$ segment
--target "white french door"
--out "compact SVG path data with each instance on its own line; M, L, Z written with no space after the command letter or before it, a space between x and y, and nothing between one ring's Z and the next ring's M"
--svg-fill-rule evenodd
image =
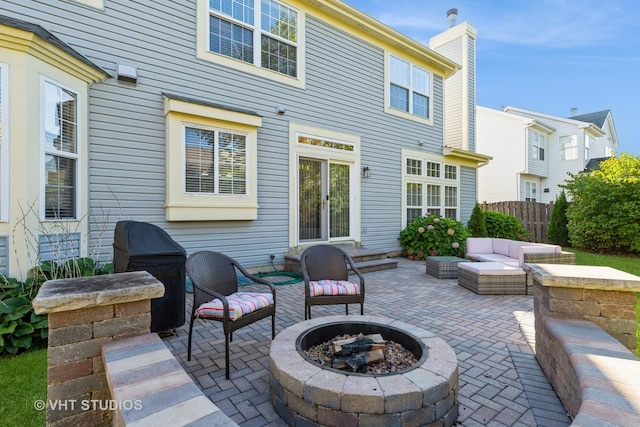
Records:
M300 157L298 163L298 236L299 243L345 239L351 238L351 195L352 187L351 178L353 165L348 163L331 161L331 160Z

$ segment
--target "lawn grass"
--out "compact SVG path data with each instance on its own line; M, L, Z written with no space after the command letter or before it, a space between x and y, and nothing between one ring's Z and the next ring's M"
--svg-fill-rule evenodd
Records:
M563 250L576 253L576 265L594 265L607 266L639 276L640 276L640 257L605 255L585 252L569 248L567 249L563 248ZM638 345L636 354L640 356L640 293L637 293L636 308L637 324L636 333L638 340Z
M46 410L34 410L34 403L38 400L46 401L47 397L47 349L41 349L27 352L17 356L0 358L0 390L2 402L0 406L0 425L13 426L35 426L40 427L45 425Z

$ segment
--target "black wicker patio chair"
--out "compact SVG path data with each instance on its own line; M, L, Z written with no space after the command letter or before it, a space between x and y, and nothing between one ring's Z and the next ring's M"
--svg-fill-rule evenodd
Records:
M301 254L300 263L304 281L305 303L305 320L311 318L311 305L330 305L345 304L346 314L349 315L348 304L360 304L360 314L363 314L363 308L365 293L365 282L364 278L349 255L339 247L330 245L316 245L308 248ZM356 275L359 279L357 283L349 282L349 274L347 265L351 268L352 274Z
M191 360L191 356L193 325L197 318L222 322L225 339L225 350L226 378L229 379L229 344L233 339L233 331L237 330L266 317L271 316L272 340L275 336L276 291L274 285L263 279L248 273L239 263L229 256L214 251L200 251L189 256L186 262L186 271L193 284L193 305L190 321L188 343L188 360ZM256 284L266 287L264 291L249 292L239 291L237 271Z

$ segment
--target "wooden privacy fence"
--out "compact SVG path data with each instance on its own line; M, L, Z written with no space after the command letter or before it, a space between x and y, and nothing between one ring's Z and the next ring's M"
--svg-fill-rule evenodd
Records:
M553 208L553 202L548 204L535 202L523 201L507 201L505 202L498 202L488 203L484 202L480 205L483 211L495 211L511 215L520 220L524 228L528 230L530 234L530 240L534 242L547 243L547 232Z

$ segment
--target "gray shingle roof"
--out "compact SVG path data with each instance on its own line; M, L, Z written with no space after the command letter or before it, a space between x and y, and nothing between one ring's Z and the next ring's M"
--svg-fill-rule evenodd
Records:
M610 110L604 110L602 111L596 112L579 115L568 117L571 119L585 122L594 124L600 128L602 128L606 120L606 119L610 112Z
M18 19L2 15L0 15L0 24L34 33L43 40L55 46L84 63L103 73L108 76L111 75L105 71L51 33L39 25Z

